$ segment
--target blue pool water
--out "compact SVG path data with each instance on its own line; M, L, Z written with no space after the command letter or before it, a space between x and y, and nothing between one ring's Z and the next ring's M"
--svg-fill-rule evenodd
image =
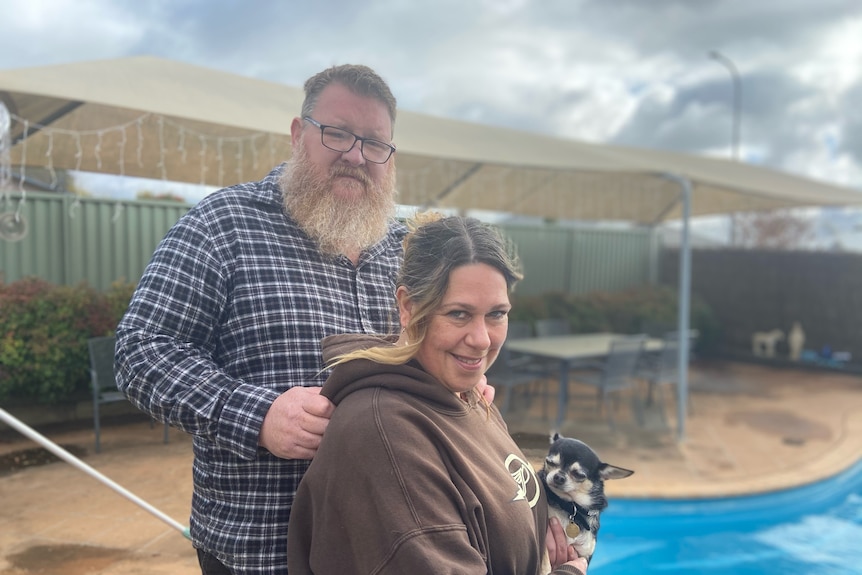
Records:
M760 575L798 573L825 575L862 574L862 460L854 466L833 478L803 487L761 495L716 499L692 500L642 500L612 499L608 509L603 514L598 546L589 569L590 575L685 574Z

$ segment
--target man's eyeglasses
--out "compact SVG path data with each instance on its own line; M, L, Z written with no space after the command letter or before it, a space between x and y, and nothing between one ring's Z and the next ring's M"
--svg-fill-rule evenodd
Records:
M309 116L304 116L304 120L321 129L321 143L326 147L334 151L343 153L351 150L358 140L360 144L360 151L366 161L379 164L386 163L396 150L394 146L375 139L359 137L348 131L333 126L321 124Z

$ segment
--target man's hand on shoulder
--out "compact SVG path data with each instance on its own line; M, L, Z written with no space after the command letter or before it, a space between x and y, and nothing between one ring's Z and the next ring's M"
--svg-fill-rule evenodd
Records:
M318 448L324 433L335 406L326 398L320 395L320 387L293 387L278 397L271 406L266 415L260 431L259 444L278 457L289 459L312 459Z

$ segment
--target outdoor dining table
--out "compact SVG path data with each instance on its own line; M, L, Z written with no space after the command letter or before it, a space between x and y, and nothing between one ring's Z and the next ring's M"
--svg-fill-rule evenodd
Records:
M557 430L563 422L568 409L568 393L569 371L590 360L602 359L609 354L613 339L628 337L628 334L610 333L590 333L514 339L506 342L507 349L511 352L559 362L559 377L558 410L556 424ZM644 346L647 351L660 351L664 345L660 338L648 338Z

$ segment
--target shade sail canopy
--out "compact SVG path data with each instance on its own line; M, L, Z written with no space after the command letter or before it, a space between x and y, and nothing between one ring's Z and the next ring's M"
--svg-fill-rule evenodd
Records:
M679 333L686 333L689 326L690 253L688 220L690 216L808 206L862 205L862 193L744 163L659 151L593 144L399 111L396 132L399 202L408 205L491 210L556 219L622 220L649 225L681 218ZM289 124L300 111L303 95L300 89L152 57L132 58L0 71L0 99L12 115L9 157L22 177L29 167L62 168L221 186L261 177L290 154ZM678 437L685 436L688 342L682 337L679 350Z
M72 169L220 186L258 178L290 154L289 128L292 119L299 113L303 96L301 89L157 58L137 57L0 71L0 97L12 114L12 169L31 166ZM692 185L692 216L793 207L862 204L860 192L740 162L668 152L585 143L497 127L474 124L399 110L396 133L399 203L465 209L495 210L558 219L606 219L648 224L679 218L679 184L663 177L669 173L688 178Z

